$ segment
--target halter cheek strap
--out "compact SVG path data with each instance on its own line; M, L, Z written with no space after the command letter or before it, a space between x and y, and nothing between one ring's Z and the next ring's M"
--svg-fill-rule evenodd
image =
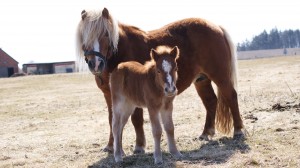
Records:
M99 57L105 60L105 56L104 56L99 52L92 50L88 51L87 49L85 52L84 50L84 56L94 55Z

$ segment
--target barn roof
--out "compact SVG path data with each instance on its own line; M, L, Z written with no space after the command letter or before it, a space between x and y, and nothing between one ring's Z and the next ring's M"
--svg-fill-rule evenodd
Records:
M3 50L0 48L0 57L7 57L13 60L17 63L20 63L17 61L8 54Z

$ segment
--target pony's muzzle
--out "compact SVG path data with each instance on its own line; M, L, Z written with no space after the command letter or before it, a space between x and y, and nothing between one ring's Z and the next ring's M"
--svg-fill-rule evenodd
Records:
M102 73L104 71L105 65L105 60L103 58L96 56L95 60L96 58L96 64L95 71L99 73Z
M100 74L104 71L105 67L105 60L97 56L95 56L95 59L90 60L89 59L87 63L88 63L89 70L95 75L99 75Z

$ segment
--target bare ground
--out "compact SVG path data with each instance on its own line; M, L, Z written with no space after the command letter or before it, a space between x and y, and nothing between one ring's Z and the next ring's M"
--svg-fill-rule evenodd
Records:
M240 109L246 129L249 135L246 141L233 140L230 135L223 135L217 132L216 136L210 141L203 141L197 140L204 126L205 116L205 110L193 86L177 97L175 101L174 113L175 133L178 148L185 156L180 160L173 159L167 151L166 137L163 136L162 144L164 164L155 166L152 155L153 143L149 121L147 112L145 115L145 128L147 141L146 154L134 155L132 153L135 142L135 136L132 124L128 123L124 129L123 146L127 155L121 165L114 164L113 155L100 151L107 143L109 132L107 108L102 93L97 88L92 75L88 74L67 74L36 76L0 79L0 167L133 167L244 167L300 167L300 56L239 61L239 99Z

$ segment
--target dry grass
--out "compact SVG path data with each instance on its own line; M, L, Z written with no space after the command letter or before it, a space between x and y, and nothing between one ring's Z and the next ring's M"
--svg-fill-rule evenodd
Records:
M153 141L147 112L145 115L145 128L147 141L146 154L142 155L133 155L132 153L135 137L132 124L128 123L124 129L123 146L127 155L122 165L116 165L111 154L104 153L100 150L106 145L109 133L107 108L101 92L97 88L92 75L88 74L63 74L59 75L31 76L14 78L0 79L0 158L0 167L115 167L119 166L128 167L155 167L152 156ZM162 144L164 164L157 167L300 167L300 75L300 56L294 57L284 57L239 61L239 100L240 108L249 136L246 141L235 141L231 138L218 133L210 142L204 142L197 139L203 129L205 118L205 109L192 86L175 100L174 117L176 138L178 147L185 157L180 160L176 161L167 153L166 138L164 134Z

